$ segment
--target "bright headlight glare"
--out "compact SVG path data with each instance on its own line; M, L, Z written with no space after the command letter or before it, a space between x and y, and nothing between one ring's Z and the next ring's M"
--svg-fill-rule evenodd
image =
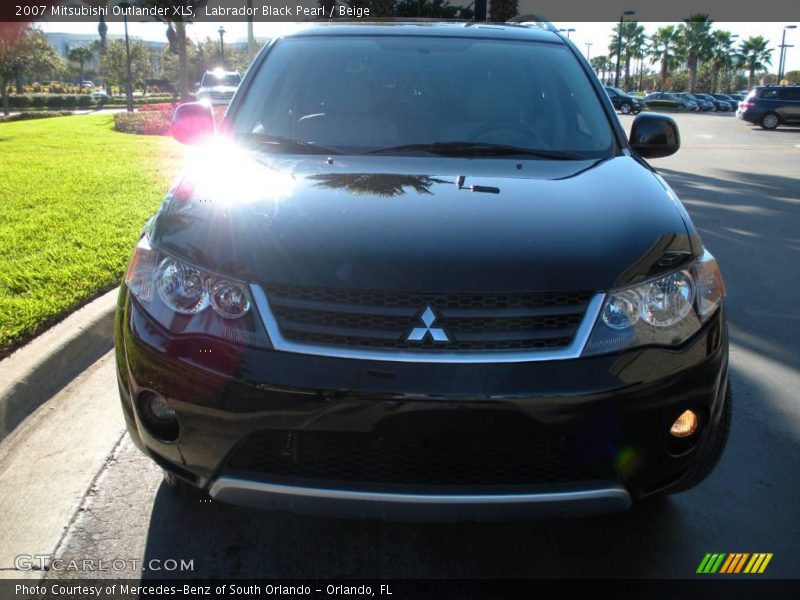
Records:
M705 319L716 311L726 294L724 283L716 259L706 250L693 267L696 288L697 302L697 312L701 318Z

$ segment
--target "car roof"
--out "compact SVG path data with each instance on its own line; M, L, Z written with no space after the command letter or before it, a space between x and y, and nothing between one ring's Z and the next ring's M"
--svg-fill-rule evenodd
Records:
M361 23L351 22L323 22L304 24L289 32L283 37L322 36L390 36L407 37L411 36L498 39L538 41L564 44L563 38L556 32L550 31L538 25L519 23L457 22L425 21L409 21L407 22Z

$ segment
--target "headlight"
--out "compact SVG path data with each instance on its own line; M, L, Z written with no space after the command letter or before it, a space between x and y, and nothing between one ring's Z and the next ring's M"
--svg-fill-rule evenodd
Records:
M222 338L235 343L260 347L269 347L268 337L253 306L249 290L246 284L204 271L177 258L170 256L151 247L148 236L144 235L136 247L125 277L125 282L131 293L154 319L173 333L191 335L206 335Z
M725 296L724 284L716 261L710 253L706 251L692 266L634 286L610 291L605 300L582 356L588 356L616 352L634 347L650 345L673 346L681 344L699 330L703 323L717 310Z

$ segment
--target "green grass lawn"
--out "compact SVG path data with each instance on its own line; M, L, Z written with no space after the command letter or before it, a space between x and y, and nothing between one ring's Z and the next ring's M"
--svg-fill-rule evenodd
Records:
M142 226L158 207L181 165L182 153L179 145L170 138L123 134L112 130L113 114L96 114L0 124L0 356L4 355L74 309L118 284Z

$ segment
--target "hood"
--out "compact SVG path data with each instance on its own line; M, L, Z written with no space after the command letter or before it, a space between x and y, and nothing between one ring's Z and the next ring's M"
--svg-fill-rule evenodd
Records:
M156 220L152 235L153 243L204 268L246 281L371 289L450 292L491 291L599 291L640 280L661 271L666 253L691 253L691 245L679 203L656 175L628 155L600 161L573 161L391 157L294 157L265 153L221 154L208 155L188 172Z

